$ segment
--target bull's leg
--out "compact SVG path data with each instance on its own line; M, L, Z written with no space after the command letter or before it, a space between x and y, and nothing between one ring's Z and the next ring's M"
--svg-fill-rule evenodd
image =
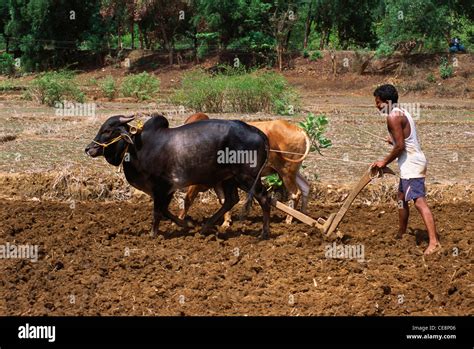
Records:
M230 211L229 211L224 214L224 221L220 228L224 231L228 229L232 223L232 216Z
M262 233L260 237L263 239L268 239L270 233L269 226L271 203L271 198L270 196L263 186L260 180L258 180L255 185L254 194L254 198L257 200L261 207L263 212L263 228ZM241 175L236 178L241 189L247 192L249 191L254 181L254 178L245 175Z
M163 216L171 220L179 226L184 228L188 228L192 227L189 222L180 219L169 211L168 207L172 199L174 192L167 194L162 193L154 195L154 205L156 206L155 211L159 210ZM165 189L162 191L166 193Z
M305 213L306 211L308 200L309 195L311 187L309 183L303 175L299 172L298 172L296 176L296 181L300 190L301 190L302 194L302 203L301 212Z
M154 200L153 217L152 230L150 235L152 236L150 237L155 237L159 232L159 225L162 218L162 214L160 205L158 204L158 200Z
M224 190L222 183L220 183L214 187L214 189L221 205L223 205L225 201L225 197ZM225 231L229 228L232 222L232 218L230 210L224 214L224 221L219 230Z
M181 219L185 218L188 211L195 199L200 191L200 187L197 185L193 185L188 187L184 201L184 206L183 208L180 212L178 217Z
M222 184L224 195L224 201L222 207L207 221L203 227L202 231L205 232L215 225L218 220L221 219L224 214L229 211L238 203L239 199L236 183L232 180L225 180Z
M263 213L263 228L261 236L261 239L268 239L270 232L269 225L270 217L271 203L271 199L268 193L260 182L258 182L255 189L255 197L262 209Z
M295 168L286 169L278 172L281 177L286 189L290 195L290 197L288 205L291 207L296 209L297 204L299 200L301 193L297 185L296 181L296 177ZM287 215L286 222L287 224L291 224L293 219L292 215Z

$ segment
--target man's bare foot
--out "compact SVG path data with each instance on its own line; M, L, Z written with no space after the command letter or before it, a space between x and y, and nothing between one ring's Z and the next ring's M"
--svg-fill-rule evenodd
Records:
M435 252L436 252L441 249L441 246L439 242L437 242L433 244L430 244L424 252L424 255L429 255Z
M399 230L394 236L395 239L402 239L403 235L407 232L403 232Z

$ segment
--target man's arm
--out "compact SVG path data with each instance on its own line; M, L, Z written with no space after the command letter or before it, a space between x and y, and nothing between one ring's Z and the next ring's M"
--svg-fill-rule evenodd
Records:
M397 112L387 118L387 125L389 130L393 137L393 147L390 153L386 156L384 160L374 162L371 166L381 168L387 166L401 154L405 148L404 136L403 132L402 119L402 113Z

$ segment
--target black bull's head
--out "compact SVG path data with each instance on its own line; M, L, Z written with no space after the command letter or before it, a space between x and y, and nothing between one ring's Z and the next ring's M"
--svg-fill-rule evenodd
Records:
M120 115L116 116L113 116L106 120L99 130L94 139L85 149L86 154L92 157L96 157L104 155L109 145L112 146L117 141L122 139L128 143L133 144L128 123L136 118L133 116L127 116Z

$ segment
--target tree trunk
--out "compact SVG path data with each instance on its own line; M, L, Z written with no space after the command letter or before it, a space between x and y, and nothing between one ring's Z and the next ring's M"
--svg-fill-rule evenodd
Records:
M138 27L139 41L140 49L143 49L144 45L143 44L143 35L142 30L140 24L141 23L138 23Z
M133 50L135 48L134 43L135 39L134 24L132 21L130 30L131 32L131 49Z
M324 50L325 42L325 38L326 32L324 29L321 33L319 48L319 50Z
M198 43L197 34L197 30L195 30L195 32L193 36L193 58L196 64L199 63L198 52Z
M173 65L174 63L174 43L172 42L171 41L168 45L169 64L169 65Z
M311 1L309 6L308 13L305 23L304 38L303 46L305 50L306 49L307 49L309 37L311 29L312 18L311 17L312 5L312 1Z

